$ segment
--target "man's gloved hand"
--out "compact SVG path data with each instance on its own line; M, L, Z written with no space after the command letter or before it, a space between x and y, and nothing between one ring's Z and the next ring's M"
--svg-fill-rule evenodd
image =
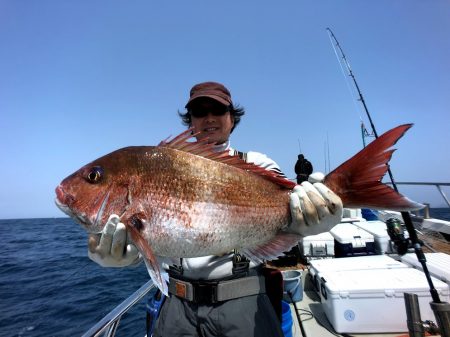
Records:
M101 235L93 234L89 235L88 248L88 255L90 259L104 267L120 267L132 265L140 261L140 255L136 247L131 243L127 241L127 233L125 225L120 222L119 216L112 214L102 231Z
M288 226L288 231L296 233L305 236L313 235L328 231L335 225L341 221L343 210L342 200L322 183L324 177L323 173L317 172L310 175L309 179L294 188L290 196L290 207L292 219L292 223Z

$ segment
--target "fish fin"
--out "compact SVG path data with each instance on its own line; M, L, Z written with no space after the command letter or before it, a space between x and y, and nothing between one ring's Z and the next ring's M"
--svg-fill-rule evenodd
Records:
M296 234L280 231L268 242L264 244L254 248L247 248L239 250L239 251L251 260L256 263L260 264L267 260L272 260L276 259L294 247L301 240L302 236Z
M144 258L144 261L147 268L147 270L153 282L161 291L164 295L168 296L168 290L169 276L167 272L162 268L162 264L160 262L158 265L158 269L155 269L153 265L151 263L147 258Z
M324 184L338 195L342 200L344 207L356 208L367 207L377 209L386 209L400 211L418 209L424 206L411 200L397 192L395 190L381 182L381 180L389 168L388 163L391 158L394 151L393 149L389 150L404 134L414 124L404 124L390 130L383 134L354 156L339 166L325 177Z
M167 274L162 268L161 263L159 263L151 248L143 236L136 227L130 222L124 222L131 236L132 240L142 254L145 263L150 276L154 284L167 296L168 294L168 278Z
M208 139L204 139L194 142L187 141L199 133L193 133L193 129L189 129L171 139L166 139L157 146L169 148L186 152L196 155L244 170L260 176L277 184L288 189L292 189L296 184L278 173L261 167L251 163L248 163L236 156L230 155L228 150L216 152L214 149L215 144L208 143Z

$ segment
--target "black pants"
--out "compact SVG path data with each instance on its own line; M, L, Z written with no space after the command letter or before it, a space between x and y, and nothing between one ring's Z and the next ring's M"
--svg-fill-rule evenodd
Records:
M180 298L174 295L170 295L165 301L163 305L153 333L153 337L168 337L175 336L179 337L188 336L200 336L204 337L217 336L238 337L265 336L272 337L283 336L280 322L274 311L273 307L266 294L258 294L213 304L200 304L187 301Z

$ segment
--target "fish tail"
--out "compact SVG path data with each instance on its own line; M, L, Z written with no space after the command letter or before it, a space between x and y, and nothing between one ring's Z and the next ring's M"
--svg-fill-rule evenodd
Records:
M390 149L404 134L414 124L404 124L390 130L383 134L354 156L335 169L325 177L324 184L337 194L341 199L345 207L356 208L364 207L378 209L385 209L399 211L413 210L423 208L423 205L415 202L402 195L381 181L389 167L388 163L393 155L394 149Z

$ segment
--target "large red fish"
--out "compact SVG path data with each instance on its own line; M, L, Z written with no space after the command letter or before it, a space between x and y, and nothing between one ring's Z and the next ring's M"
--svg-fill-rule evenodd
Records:
M204 142L187 142L193 136L189 130L169 141L165 141L156 146L125 147L91 162L63 180L56 189L56 202L59 208L72 217L90 233L96 233L101 231L110 214L117 214L128 229L134 242L145 258L152 279L166 294L167 288L160 274L161 269L155 256L176 257L192 257L224 254L236 249L256 261L271 259L292 248L302 238L296 233L289 233L287 227L291 221L289 206L289 195L296 184L272 172L242 161L226 152L214 153L211 145ZM345 207L362 207L397 210L417 209L417 204L380 182L388 168L387 164L394 150L388 150L413 125L407 124L395 128L385 133L353 157L325 177L324 183L341 198Z

